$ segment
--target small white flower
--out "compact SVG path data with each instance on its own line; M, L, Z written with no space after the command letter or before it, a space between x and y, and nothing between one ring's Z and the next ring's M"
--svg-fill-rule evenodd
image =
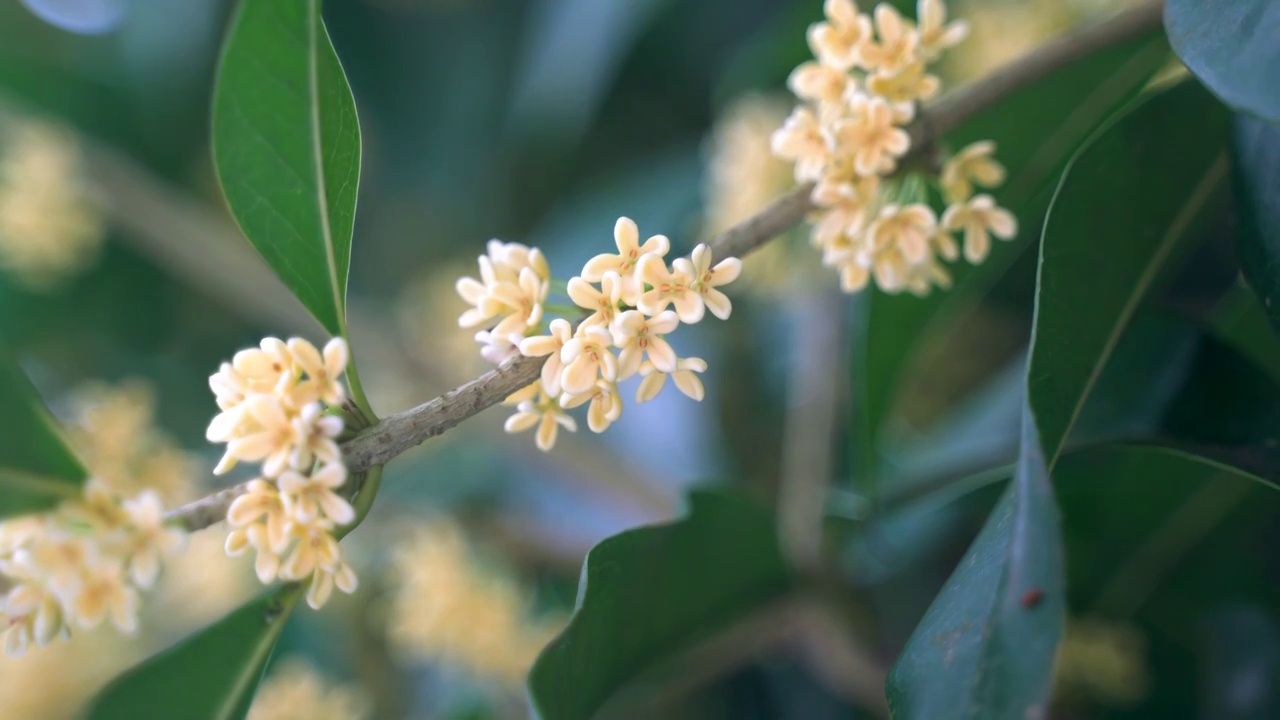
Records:
M285 342L277 338L268 337L261 340L260 347L238 351L232 359L232 366L239 375L246 380L251 392L279 394L294 383L297 373L293 356Z
M570 298L577 306L592 312L592 314L582 321L581 325L600 325L606 327L610 325L617 314L623 283L620 275L613 271L606 271L600 280L601 288L597 289L582 277L571 278L567 284L567 292Z
M288 347L296 363L307 376L306 380L299 384L294 394L298 405L321 400L330 406L340 406L345 400L345 392L340 381L349 361L349 348L344 338L334 337L326 344L322 353L309 342L301 338L293 338L288 341Z
M730 283L737 279L741 272L742 264L738 258L727 258L712 266L712 255L710 247L705 244L700 244L693 249L690 259L678 258L673 263L679 272L693 279L689 287L701 297L702 304L721 320L728 319L732 309L731 303L727 296L717 288Z
M334 491L345 483L347 476L346 468L339 463L325 465L308 476L292 471L286 471L279 477L278 486L285 513L292 522L308 525L321 518L327 519L338 526L345 526L355 519L355 511L349 502L337 495Z
M615 244L618 250L617 254L604 253L595 256L588 261L582 270L581 277L588 282L602 282L606 273L615 272L621 279L621 284L618 290L620 299L632 305L642 289L637 278L636 269L642 257L649 255L665 257L670 247L669 239L663 235L652 235L643 244L639 244L639 231L634 221L626 217L619 217L615 224L614 233Z
M989 238L993 234L1002 240L1010 240L1017 235L1017 222L1012 213L995 205L994 199L989 195L982 194L976 196L966 203L956 203L947 208L943 215L942 224L947 230L964 232L964 256L971 263L976 264L981 263L989 251L991 243Z
M663 336L675 330L679 323L679 319L675 312L668 310L649 318L637 310L630 310L618 315L611 327L614 344L620 349L618 357L618 380L626 380L637 373L645 356L657 367L666 372L674 371L677 358L675 352Z
M263 474L267 477L276 477L287 467L294 450L299 441L298 431L279 398L266 395L255 395L246 400L247 420L251 420L245 432L229 440L223 459L214 470L214 474L224 474L234 467L238 461L253 462L263 461Z
M541 370L541 385L549 395L560 395L560 378L565 366L561 358L561 352L564 346L573 337L573 329L567 320L559 318L551 321L548 335L524 338L519 345L520 354L530 357L548 356ZM536 383L530 387L536 389Z
M1002 184L1005 179L1005 168L993 158L997 146L991 141L980 141L968 145L946 161L943 165L940 181L948 201L954 203L966 201L972 196L975 184L983 187L992 188Z
M164 525L164 509L159 495L153 491L145 491L137 497L124 503L123 507L129 518L129 538L126 564L129 576L135 585L144 590L153 586L159 573L162 558L178 552L185 542L185 536L180 530Z
M297 441L290 455L290 465L293 469L303 471L309 470L316 460L329 464L341 463L341 452L336 440L343 430L344 424L341 416L324 414L324 409L317 401L304 406L292 420Z
M896 164L896 158L906 153L910 146L909 134L895 125L894 111L886 100L876 97L859 97L851 104L851 117L834 123L833 133L840 151L849 153L852 157L852 165L857 174L864 176L885 174L892 171Z
M857 88L856 80L844 71L823 63L815 62L807 62L796 67L788 77L787 85L796 97L822 105L839 105Z
M819 120L812 110L803 106L797 106L781 127L771 136L771 148L774 155L781 159L795 162L794 173L797 182L811 182L819 180L832 154L831 146Z
M598 379L594 388L585 393L561 396L559 403L566 408L576 408L589 401L588 416L588 426L594 433L602 433L621 416L623 405L615 382Z
M696 373L706 372L707 367L706 362L698 357L678 359L675 371L671 373L660 372L650 363L643 364L639 373L644 377L637 390L636 397L637 402L646 402L656 397L665 385L668 374L672 377L677 387L683 394L696 401L701 401L705 394L703 383Z
M537 427L535 441L538 448L545 452L553 449L558 433L560 426L571 432L576 432L576 422L560 406L557 399L539 391L537 399L524 399L519 402L516 413L509 417L504 424L504 430L509 433L519 433Z
M878 42L870 39L858 48L858 64L868 70L883 70L889 72L895 72L914 61L919 40L917 33L892 5L882 2L874 9L874 20Z
M652 287L638 298L637 307L644 314L652 316L659 314L669 306L673 306L681 322L689 325L701 320L705 311L702 295L693 287L694 279L689 273L681 269L682 263L676 262L674 270L668 268L664 260L655 256L646 256L642 261L640 267L640 276L644 283Z
M610 350L612 339L607 329L599 325L581 326L577 330L575 336L565 343L561 351L561 359L565 366L561 376L560 385L563 391L572 394L579 394L590 390L599 376L611 382L617 379L618 369L617 360Z
M943 0L918 0L917 7L918 30L920 52L926 60L936 59L943 51L958 44L967 37L969 29L967 22L958 20L950 24L946 23L947 12Z
M500 365L507 361L520 355L519 348L516 340L517 336L500 336L491 331L482 330L475 333L474 338L481 346L480 353L483 359L496 365Z
M353 569L344 562L340 562L335 568L318 567L313 571L311 580L306 597L308 605L315 610L320 610L328 601L335 586L344 593L349 594L354 593L358 586L358 579Z
M853 0L825 0L824 11L827 21L814 24L808 30L808 40L811 50L823 64L842 71L847 71L858 61L860 49L872 36L870 19L859 12Z

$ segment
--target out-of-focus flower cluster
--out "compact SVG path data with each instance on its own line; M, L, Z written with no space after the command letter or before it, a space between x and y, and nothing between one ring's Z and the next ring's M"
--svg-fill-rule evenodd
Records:
M394 550L393 567L396 583L389 622L389 636L405 655L462 667L477 676L515 685L522 682L538 653L563 625L562 619L533 621L515 583L499 573L482 574L461 530L451 522L441 520L414 529Z
M1150 693L1151 681L1146 655L1146 641L1140 629L1128 624L1089 618L1070 618L1066 624L1063 638L1056 657L1054 684L1055 701L1069 703L1084 703L1113 708L1131 707L1140 703Z
M105 229L99 213L86 199L81 188L81 158L74 136L61 128L38 121L24 121L0 133L0 265L35 290L47 290L81 270L95 258L103 240Z
M573 309L568 313L577 325L562 316L543 325L545 305L551 288L550 272L540 251L515 243L489 242L488 254L480 257L480 279L465 277L457 282L458 293L472 306L458 319L461 327L488 327L475 334L485 358L497 363L518 355L547 358L539 380L504 401L518 408L504 426L509 433L536 428L536 445L545 452L553 447L560 428L576 431L576 422L565 410L588 404L587 421L591 431L601 433L620 417L624 405L617 384L637 375L642 378L635 396L638 403L656 398L669 376L685 395L700 401L705 391L697 374L706 371L706 363L698 358L679 358L666 337L680 325L700 322L708 311L722 320L730 316L731 302L719 288L738 278L742 263L734 257L715 263L708 245L698 245L689 257L665 261L671 245L665 235L653 235L641 244L637 224L623 216L615 225L614 238L618 253L599 254L587 262L579 276L570 279L565 289L570 301L587 316L581 320Z
M320 674L308 662L295 658L290 658L279 663L260 685L246 718L250 720L359 720L368 716L366 699L357 689L338 684Z
M0 617L4 627L6 651L11 655L22 654L31 644L44 645L74 629L93 629L109 618L119 630L131 633L138 627L139 591L152 588L159 574L162 558L179 550L184 538L182 532L165 526L161 500L156 492L148 490L126 501L110 490L101 480L89 479L84 486L83 496L66 500L52 512L10 520L0 525L0 574L8 587Z
M962 250L953 233L962 233L964 259L975 264L982 262L990 248L992 236L1010 240L1016 233L1016 219L975 187L993 187L1003 182L1004 168L994 160L994 142L976 142L947 159L936 182L948 206L940 218L928 202L928 192L922 177L913 174L895 180L899 160L909 151L912 139L904 127L915 118L918 103L934 97L940 89L940 80L928 72L928 65L967 35L967 25L960 21L947 23L943 0L919 0L916 24L905 19L888 3L877 4L872 16L859 12L852 0L826 0L825 20L810 27L807 40L817 59L795 68L787 84L802 102L772 138L773 153L793 162L796 181L815 184L810 198L817 208L810 240L822 252L824 264L838 271L843 291L858 292L871 281L887 293L906 291L923 296L936 287L948 288L952 277L942 262L958 260Z
M334 531L356 519L351 503L335 492L347 482L347 472L337 440L344 427L342 416L332 413L343 406L347 398L340 380L348 363L348 347L341 337L328 341L322 352L301 337L285 341L268 337L258 347L240 351L209 380L220 410L205 433L209 441L228 445L215 473L227 473L238 461L262 462L261 475L228 508L227 520L232 529L226 540L226 553L236 557L252 548L256 552L255 569L261 582L311 580L306 600L316 610L326 603L335 585L346 594L354 591L358 582L353 570L345 563Z

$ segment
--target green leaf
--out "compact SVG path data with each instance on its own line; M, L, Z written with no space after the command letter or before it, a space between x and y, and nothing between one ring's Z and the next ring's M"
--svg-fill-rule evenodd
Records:
M1043 233L1035 319L1028 377L1028 397L1051 468L1130 319L1163 272L1198 235L1202 224L1224 201L1228 167L1225 151L1228 115L1199 85L1188 81L1142 101L1104 128L1072 161L1055 196Z
M133 668L107 686L92 702L88 720L136 720L140 718L183 718L187 720L237 720L245 718L267 662L289 615L302 595L297 585L269 592L242 606L215 623Z
M246 237L322 325L334 335L345 334L345 296L360 166L360 135L354 99L320 16L320 0L242 0L223 49L213 101L213 154L217 174L229 206Z
M666 657L687 648L786 591L789 582L771 517L743 499L707 492L692 492L688 517L666 525L630 530L603 541L590 551L584 563L577 606L568 626L541 654L530 673L529 688L538 714L549 720L578 720L592 717L616 690L640 673L658 664Z
M1238 250L1242 271L1246 280L1260 299L1273 329L1280 333L1280 128L1240 114L1235 119L1233 144L1239 225Z
M1165 26L1173 49L1186 66L1216 95L1230 106L1270 120L1280 120L1280 88L1275 81L1280 72L1280 45L1275 41L1280 34L1280 5L1270 0L1231 0L1227 2L1209 2L1205 0L1169 0L1165 9Z
M1052 675L1052 667L1064 611L1063 565L1058 516L1048 474L1035 429L1028 416L1024 423L1022 450L1013 483L1006 489L990 518L912 635L888 677L887 694L892 718L1022 718L1044 716Z
M872 292L863 332L855 343L855 387L860 390L862 419L856 428L864 473L873 470L871 459L888 434L887 423L904 379L920 352L937 342L975 300L1001 276L1028 244L1049 202L1052 191L1068 158L1098 125L1129 101L1167 59L1167 45L1158 30L1071 63L975 116L944 138L944 144L956 150L977 140L992 139L998 142L997 156L1008 169L1008 183L996 193L998 200L1017 215L1022 229L1014 247L998 245L984 264L974 267L962 263L954 267L954 288L923 298Z
M37 512L52 508L64 499L78 496L80 487L86 479L86 472L63 438L57 423L49 414L31 383L16 362L0 352L0 428L4 429L0 434L0 517Z

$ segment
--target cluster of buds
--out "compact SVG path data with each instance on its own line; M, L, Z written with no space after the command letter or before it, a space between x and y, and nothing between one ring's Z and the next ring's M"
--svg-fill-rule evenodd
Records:
M885 292L927 295L934 286L948 288L952 277L941 261L957 261L961 251L953 233L963 232L964 259L977 265L988 255L991 235L1009 240L1017 233L1013 214L997 206L990 195L975 194L974 185L990 187L1003 183L1004 170L993 158L994 142L974 143L945 161L936 183L948 205L940 217L928 203L924 178L910 173L905 179L895 179L899 161L911 147L911 137L903 127L914 118L918 103L936 95L940 88L939 78L926 72L929 63L967 36L964 22L947 23L943 0L919 0L916 26L884 2L874 8L874 19L858 11L853 0L827 0L824 7L826 20L809 27L808 40L816 59L796 67L787 83L802 103L771 138L774 154L793 163L797 182L814 184L811 199L816 209L811 240L822 251L824 264L837 270L843 291L858 292L872 280Z
M488 255L480 257L481 279L463 278L458 283L458 293L472 306L459 320L464 328L502 317L495 326L478 334L486 358L498 362L512 356L547 357L539 380L504 401L518 409L504 425L509 433L536 428L536 445L545 452L554 446L559 428L576 431L576 422L565 410L588 404L587 421L592 432L602 432L621 416L623 405L617 384L634 376L643 378L636 392L637 403L654 399L671 376L682 393L701 401L705 390L696 374L707 370L703 359L679 357L665 337L680 325L700 322L708 311L722 320L730 316L731 302L718 288L738 278L742 263L733 257L714 263L708 245L697 245L690 257L666 261L671 242L663 235L654 235L641 244L636 224L624 216L615 224L614 237L618 252L596 255L564 287L571 302L589 314L574 327L566 317L550 320L541 336L544 305L552 282L540 251L516 244L490 243Z
M332 339L321 352L304 339L265 338L257 348L240 351L209 380L221 411L206 430L209 441L228 444L225 454L214 473L227 473L238 461L262 462L261 476L249 483L248 491L236 499L228 509L227 520L232 529L226 541L226 552L234 557L252 548L256 551L255 569L261 582L310 580L307 602L316 610L326 603L335 585L346 593L354 592L358 580L343 558L334 530L353 522L356 512L348 501L334 492L348 480L337 439L345 427L339 412L347 398L340 381L348 363L348 348L343 338Z
M185 538L179 530L165 526L161 499L154 491L146 491L125 502L100 481L92 479L85 484L83 497L68 501L52 512L12 520L0 525L0 576L9 587L0 610L8 655L22 654L31 644L42 645L69 634L70 628L93 629L108 619L122 632L136 631L140 591L152 588L159 575L162 559L180 549Z

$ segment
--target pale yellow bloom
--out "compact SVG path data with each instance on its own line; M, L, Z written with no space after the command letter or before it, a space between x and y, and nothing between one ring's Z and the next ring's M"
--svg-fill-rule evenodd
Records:
M566 394L561 396L560 401L562 406L569 409L578 407L590 401L588 412L588 426L594 433L602 433L621 416L623 405L615 383L598 378L594 388L584 393L572 395Z
M628 379L638 372L642 361L646 356L657 367L666 372L675 371L676 353L663 336L675 330L679 323L677 313L668 310L649 318L638 310L630 310L618 315L611 327L614 344L619 350L618 361L619 365L618 380Z
M858 61L860 66L868 70L882 70L888 72L895 72L915 61L919 39L917 32L892 5L882 2L875 7L874 17L877 39L865 42L858 48Z
M721 232L755 214L793 185L791 166L774 156L770 146L770 136L784 122L790 108L782 99L749 94L737 100L728 107L717 122L709 143L706 195L706 233Z
M306 525L294 523L290 527L290 533L293 544L282 562L279 572L280 578L287 580L303 580L310 576L318 568L335 571L340 567L342 559L341 548L332 534L333 524L327 521L318 520Z
M870 76L867 81L868 91L890 103L895 113L895 120L902 122L909 121L914 115L914 107L917 102L929 100L936 95L942 85L936 76L926 73L924 62L914 62L892 73L879 71Z
M655 256L647 256L641 261L640 274L642 280L651 287L640 296L636 305L641 312L651 316L659 314L669 306L673 306L681 322L691 325L701 320L705 311L702 295L693 287L694 279L689 273L681 269L681 264L675 264L674 269L668 268L664 260Z
M857 81L845 71L820 62L807 62L796 67L788 77L787 85L796 97L822 105L837 105L846 101L857 88Z
M646 402L655 398L665 385L668 375L670 375L681 392L695 401L700 401L704 398L705 390L702 382L697 373L705 372L707 368L706 362L700 358L678 358L674 372L668 373L660 371L651 363L644 363L639 372L644 377L637 389L636 398L637 402Z
M691 278L690 288L700 296L703 305L722 321L730 316L732 308L730 300L718 288L736 280L741 273L742 263L739 258L727 258L713 265L711 248L705 244L699 244L694 249L689 259L677 258L673 263L678 272Z
M560 318L550 321L548 335L525 338L519 345L520 354L530 357L547 357L541 372L541 385L550 396L560 395L560 378L565 366L561 358L561 353L564 346L573 336L573 329L567 320ZM529 386L536 392L537 384Z
M66 609L68 621L83 629L89 629L99 626L109 615L113 624L122 632L132 632L137 628L138 593L128 582L119 565L112 563L105 563L87 569L83 585L70 601Z
M967 37L969 29L967 22L958 20L949 24L946 22L947 12L943 0L917 0L917 17L920 54L927 60L936 59L943 51L960 43Z
M344 562L340 562L335 566L318 566L314 569L306 597L308 605L315 610L321 609L328 601L335 587L348 595L354 593L358 588L358 579L352 567Z
M969 145L943 163L940 181L948 202L956 203L966 201L972 196L975 184L983 187L992 188L1003 183L1006 175L1004 167L992 157L997 146L991 141L979 141Z
M236 498L228 507L227 522L233 529L227 540L227 553L234 556L243 551L248 544L252 544L261 555L264 551L275 554L282 553L288 542L287 528L289 521L289 514L285 508L284 500L276 486L260 478L250 482L245 493ZM255 526L261 530L254 531Z
M597 289L589 282L581 277L571 278L567 284L567 292L570 298L577 306L593 312L579 325L600 325L607 328L617 315L623 283L619 274L613 271L606 271L600 279L601 288Z
M853 102L851 117L834 123L833 133L837 146L852 156L854 170L859 176L882 175L892 171L896 164L896 158L906 153L910 146L909 134L895 125L894 111L886 100L876 97L860 97Z
M272 337L262 339L258 348L251 348L239 351L234 355L231 364L238 376L246 382L247 392L282 395L297 379L297 367L293 354L285 341Z
M937 233L938 221L933 209L921 202L904 206L890 205L885 206L876 220L869 226L867 233L872 253L879 253L889 249L898 251L908 265L917 265L925 262L932 257L932 240Z
M279 397L272 395L252 395L245 400L244 407L245 411L233 434L227 440L227 446L223 457L214 470L214 474L226 474L240 461L263 463L263 474L267 477L276 477L286 468L295 448L300 442L302 436Z
M460 296L472 307L463 313L459 320L460 327L477 327L497 321L490 329L492 338L508 340L513 336L524 336L541 322L544 303L549 292L550 271L545 259L539 250L516 243L504 243L494 240L487 244L488 254L478 258L481 279L463 278L458 281L456 288Z
M1017 222L1012 213L995 205L994 199L989 195L982 194L976 196L967 202L954 204L947 208L942 217L942 224L947 230L964 232L964 256L971 263L978 264L984 260L990 249L992 234L1003 240L1011 240L1017 235Z
M355 510L348 501L337 495L334 491L345 484L348 474L342 464L327 464L308 476L292 471L285 471L278 480L278 487L285 513L291 521L305 526L323 518L339 526L350 524L355 519Z
M134 585L143 590L152 588L159 574L162 559L180 551L185 542L185 533L164 524L164 509L159 495L153 491L146 491L135 498L125 502L123 506L128 518L128 527L125 556L127 572Z
M652 255L664 258L670 247L669 239L664 235L653 235L640 245L638 227L631 218L621 217L615 222L614 237L618 254L605 253L593 256L584 267L580 277L589 282L602 282L607 273L614 272L620 277L621 283L617 289L619 298L628 304L634 304L642 289L636 270L643 256Z
M781 127L771 136L771 149L777 157L794 162L794 174L796 182L811 182L819 180L832 152L831 144L817 117L811 109L803 106L797 106Z
M345 339L338 337L333 338L326 343L322 353L316 349L314 345L304 339L295 337L288 340L288 347L297 365L306 375L307 379L299 384L294 393L295 403L301 405L312 403L318 400L334 407L342 405L346 398L345 392L340 381L349 361L349 349Z
M842 71L847 71L859 60L861 48L872 36L870 19L859 13L853 0L826 0L824 7L826 22L816 23L810 27L807 35L810 48L823 64Z
M599 325L584 325L578 327L574 337L565 343L561 351L561 358L565 365L560 384L563 392L571 394L579 394L587 391L593 387L597 378L602 378L608 381L617 381L618 369L617 359L610 349L612 339L607 329Z
M500 365L508 360L520 355L518 342L520 335L500 335L494 331L482 330L475 333L474 338L481 345L480 354L483 359L496 365Z
M1140 703L1151 692L1151 673L1147 661L1146 639L1138 627L1123 623L1087 618L1068 618L1056 658L1054 678L1054 697L1070 704L1079 703L1115 708L1131 707Z
M576 432L576 422L560 406L557 399L537 389L537 399L521 399L517 406L517 412L508 418L504 425L504 430L509 433L517 433L536 427L535 441L538 448L544 452L553 449L557 437L559 428L563 427L570 432Z
M304 660L290 658L282 661L270 671L258 689L245 720L360 720L367 717L367 700L356 690L323 677Z
M814 245L824 251L824 255L841 243L848 243L850 238L862 232L868 223L868 216L874 213L879 193L880 178L872 174L849 183L820 183L813 190L811 200L822 210L816 213L811 238Z
M27 581L14 585L5 596L0 617L6 627L6 653L10 656L20 656L33 644L40 646L47 645L60 635L66 632L65 618L61 604L53 592L36 582Z
M341 465L341 451L336 441L345 426L341 416L325 414L320 404L314 401L302 407L292 421L296 439L290 454L289 465L296 470L308 470L317 461L330 465Z

